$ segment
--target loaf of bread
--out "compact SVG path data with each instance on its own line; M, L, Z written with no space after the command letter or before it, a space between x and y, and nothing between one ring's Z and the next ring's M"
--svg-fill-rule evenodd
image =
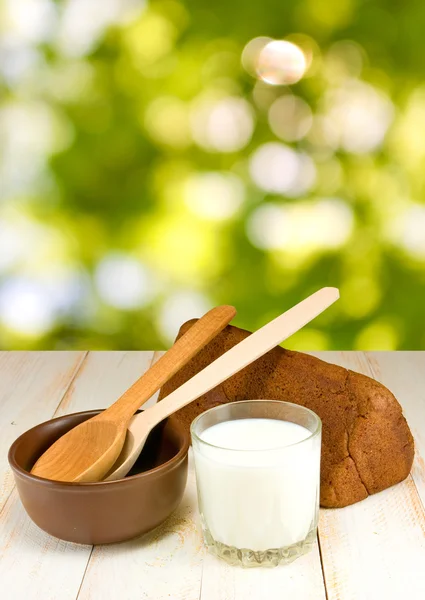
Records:
M343 507L364 499L369 495L385 489L405 479L410 471L414 455L414 442L400 405L390 391L378 382L366 376L323 361L309 355L277 347L209 392L176 413L181 422L188 428L195 417L209 408L229 402L247 399L270 399L283 400L305 406L314 411L322 419L321 507ZM229 325L162 388L158 399L163 398L232 347L248 336L249 332ZM179 332L178 337L184 334L196 320L184 323Z

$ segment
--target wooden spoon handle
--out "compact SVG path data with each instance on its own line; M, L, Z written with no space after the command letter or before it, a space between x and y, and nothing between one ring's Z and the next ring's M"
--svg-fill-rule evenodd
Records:
M223 305L212 309L197 321L175 344L106 411L102 415L102 419L108 414L111 418L129 420L137 409L145 402L183 366L192 358L226 326L236 315L236 309L231 306Z
M225 353L168 396L140 415L140 419L150 428L222 382L254 361L300 329L326 309L339 298L339 291L335 288L322 288L258 330Z

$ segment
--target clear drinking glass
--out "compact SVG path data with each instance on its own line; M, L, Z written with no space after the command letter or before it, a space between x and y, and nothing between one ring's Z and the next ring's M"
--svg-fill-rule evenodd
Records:
M190 426L195 463L199 507L205 543L209 550L232 565L253 566L273 566L290 562L309 551L316 536L319 506L321 431L321 420L315 413L305 407L281 401L265 400L249 400L230 403L208 410L197 417ZM242 419L273 419L290 423L277 427L291 427L290 422L308 429L306 439L285 446L285 434L279 447L256 449L235 449L239 442L234 440L232 450L228 445L216 446L202 439L203 432L213 425ZM257 427L258 421L252 421L251 425Z

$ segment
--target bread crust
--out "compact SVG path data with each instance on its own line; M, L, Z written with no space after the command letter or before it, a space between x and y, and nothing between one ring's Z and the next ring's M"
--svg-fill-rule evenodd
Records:
M283 400L306 406L318 414L323 423L322 436L321 483L320 503L322 507L334 508L346 506L360 501L405 479L410 472L414 455L414 441L399 403L390 391L374 379L306 354L277 347L209 392L176 413L177 417L188 430L194 417L210 408L230 402L247 399L270 399ZM250 332L229 325L162 388L159 396L160 400L208 365L215 359L248 336ZM181 326L177 339L184 334L197 320L191 320Z

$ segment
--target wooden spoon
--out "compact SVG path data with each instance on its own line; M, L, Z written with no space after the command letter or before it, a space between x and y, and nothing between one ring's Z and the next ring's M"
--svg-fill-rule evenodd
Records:
M157 404L132 418L123 451L104 480L109 481L117 480L125 476L134 464L142 449L146 439L152 428L164 419L210 390L263 355L312 320L332 304L339 298L339 291L335 288L322 288L269 323L229 350Z
M147 400L201 349L229 323L236 314L236 310L230 306L219 306L210 311L196 322L192 328L112 405L100 414L78 425L56 441L37 461L31 471L33 475L58 481L79 482L91 482L100 481L114 464L122 449L130 420L138 408Z

